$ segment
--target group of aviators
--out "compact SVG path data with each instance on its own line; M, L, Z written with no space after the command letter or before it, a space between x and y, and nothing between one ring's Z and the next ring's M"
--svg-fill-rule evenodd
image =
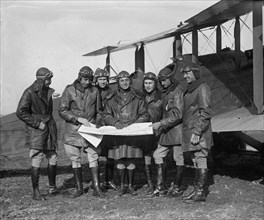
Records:
M72 199L78 197L84 193L81 160L81 156L84 150L87 155L92 181L93 195L102 198L107 197L107 189L116 189L121 197L125 194L136 195L134 188L134 180L136 164L135 159L144 157L148 189L145 194L149 196L162 196L176 197L181 196L185 202L192 203L206 200L204 189L208 171L207 166L208 151L213 144L211 125L210 97L211 93L207 84L201 79L199 66L194 62L182 60L180 64L175 62L161 69L157 75L152 72L145 73L142 84L143 92L133 88L131 76L127 71L121 71L117 76L117 89L110 89L109 84L109 73L104 69L99 68L94 72L88 65L81 68L75 81L66 87L62 95L58 112L60 117L65 121L64 147L72 165L76 187L75 191L71 195ZM23 94L17 107L17 116L27 124L27 133L26 144L30 149L30 156L32 160L31 178L33 189L33 200L43 200L47 199L39 192L39 176L41 163L44 156L48 159L49 194L54 195L60 192L56 185L56 176L58 155L56 151L57 147L57 129L52 114L52 94L54 90L49 87L53 74L49 69L42 67L37 70L36 80ZM154 134L145 136L105 136L99 146L95 147L78 133L80 125L89 126L95 123L97 127L106 126L113 126L118 129L122 129L132 124L151 121ZM195 173L194 190L189 194L185 196L182 184L185 171L186 155L191 161ZM168 189L166 186L166 157L170 149L173 149L173 157L176 165L174 180ZM98 165L99 156L106 156L105 179L100 185ZM179 67L188 85L185 92L175 77L176 71ZM151 164L153 156L156 168L156 184L153 184L152 179ZM114 182L114 170L118 175L118 183Z

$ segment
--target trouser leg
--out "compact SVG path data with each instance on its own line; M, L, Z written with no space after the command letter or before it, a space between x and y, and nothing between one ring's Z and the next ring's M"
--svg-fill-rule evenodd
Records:
M85 150L87 153L87 158L89 163L89 167L91 168L96 167L98 167L98 163L100 151L100 146L97 147L99 148L92 147L94 146L90 146L86 149Z

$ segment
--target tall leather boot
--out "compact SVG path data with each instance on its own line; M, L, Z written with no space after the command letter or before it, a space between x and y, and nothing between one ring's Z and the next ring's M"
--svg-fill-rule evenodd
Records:
M104 184L106 189L112 189L117 190L117 186L114 183L114 177L113 179L114 173L114 168L115 164L113 159L111 159L107 158L105 170L105 182Z
M207 178L208 169L200 168L198 170L198 174L197 189L196 194L192 197L191 202L199 202L206 201L205 192L204 194L204 189Z
M57 169L57 165L52 165L48 164L47 170L49 183L49 194L54 195L58 193L58 191L56 185L56 179Z
M32 165L31 170L31 178L33 190L33 200L43 201L46 200L44 196L40 194L39 187L39 182L40 168L38 167L33 167Z
M195 178L194 179L194 184L193 182L194 189L187 195L182 197L183 200L191 200L193 197L197 192L197 183L199 176L199 172L197 168L195 168L194 171Z
M171 197L177 197L183 194L183 189L181 187L183 178L184 166L176 166L176 177L174 182L172 182L170 187L168 191L168 196Z
M152 193L153 193L154 189L153 184L151 178L152 178L151 165L147 165L146 163L145 167L146 173L148 184L148 188L146 192L147 194Z
M107 197L106 196L102 191L100 187L99 172L98 166L96 167L92 167L90 168L92 177L93 191L93 195L97 197L103 198Z
M137 194L134 189L134 184L133 186L134 181L135 169L129 169L127 170L128 172L128 186L127 193L132 195L133 196L137 195Z
M157 185L152 195L157 196L159 196L166 195L167 191L165 186L164 181L166 177L166 172L164 164L157 164Z
M82 173L82 169L81 167L79 168L73 168L74 177L76 182L77 187L75 191L71 196L71 198L75 198L81 196L83 193L83 184Z
M120 195L118 196L121 196L127 193L126 192L126 191L124 183L125 177L125 170L127 169L117 169L119 179L120 183L120 189L118 194Z

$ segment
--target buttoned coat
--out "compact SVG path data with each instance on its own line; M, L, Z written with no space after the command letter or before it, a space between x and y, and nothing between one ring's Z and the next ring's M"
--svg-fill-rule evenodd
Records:
M146 106L149 116L149 121L153 123L160 121L162 117L162 93L158 90L159 91L155 91L150 95L145 95ZM144 139L145 145L143 149L146 152L150 152L156 149L159 136L159 135L156 131L155 134L151 135L144 136Z
M129 93L129 95L126 99L122 99L119 90L115 91L107 97L106 104L103 113L104 120L106 125L115 126L115 123L118 122L122 123L124 126L128 126L134 123L147 122L148 120L148 114L146 108L146 104L144 100L143 95L138 91L132 89ZM135 137L118 136L112 139L112 146L126 145L131 146L139 146L140 144Z
M52 115L53 111L53 104L52 95L55 90L51 88L47 88L45 96L41 95L44 94L41 92L43 85L40 85L40 82L35 81L32 85L25 90L20 99L17 109L16 114L19 119L23 121L26 125L25 129L26 133L25 145L30 148L40 150L53 150L57 149L58 145L57 140L57 129L55 121ZM45 130L39 129L39 128L41 122L45 123ZM41 82L42 84L45 82Z
M210 103L211 95L211 91L209 87L205 82L200 79L198 79L190 85L185 93L184 98L183 126L183 140L182 147L184 152L188 151L192 151L204 149L209 149L213 145L213 141L211 125L211 108ZM191 134L195 134L200 136L200 140L199 144L195 145L191 144Z
M170 87L165 91L163 91L162 100L162 105L163 113L161 121L161 129L159 129L161 133L159 140L159 144L165 146L171 146L180 145L182 141L182 125L183 103L183 91L176 80L174 80L174 81Z
M97 114L100 114L101 105L101 101L99 96L99 92L97 88L91 86L87 88L83 88L77 79L73 84L67 86L64 91L62 95L60 106L58 112L60 117L65 120L66 123L64 137L64 143L74 146L81 147L88 147L89 143L78 133L78 130L81 125L77 120L79 117L87 119L89 122L95 124L96 122Z

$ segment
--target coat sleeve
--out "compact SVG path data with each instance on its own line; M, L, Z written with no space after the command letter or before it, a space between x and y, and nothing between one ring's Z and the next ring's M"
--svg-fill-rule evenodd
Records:
M184 107L183 100L183 94L182 90L178 89L177 89L173 97L173 99L169 99L168 103L166 104L166 108L168 112L168 117L165 118L160 121L163 129L168 129L173 127L181 123L182 122L183 110L183 105Z
M109 99L107 99L105 105L105 107L103 111L103 118L106 125L114 126L115 124L118 120L118 119L114 117L113 108L112 110L111 104L111 100Z
M31 108L32 106L32 99L29 91L27 90L25 90L20 99L17 109L16 113L17 117L29 126L35 128L39 128L39 126L41 121L42 120L38 118L37 115L32 114Z
M74 124L78 124L78 120L77 122L78 116L76 115L72 112L70 107L72 99L69 89L66 88L63 93L62 96L59 109L58 112L59 116L67 122L70 122Z
M138 117L134 123L148 122L149 120L149 115L147 111L146 101L145 103L144 99L139 99L138 113Z
M199 89L198 96L198 102L199 114L196 124L195 122L195 127L193 131L193 133L200 136L206 130L210 123L211 116L210 101L211 97L211 93L210 89L207 84L202 84Z

